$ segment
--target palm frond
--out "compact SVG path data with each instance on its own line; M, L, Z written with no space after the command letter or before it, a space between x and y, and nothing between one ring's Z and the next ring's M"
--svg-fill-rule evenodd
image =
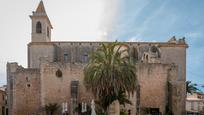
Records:
M114 101L120 93L120 91L125 91L129 94L134 92L136 89L136 70L135 63L132 62L130 58L128 45L123 43L113 42L115 43L109 43L103 44L95 51L90 53L89 56L89 63L85 66L84 71L84 75L85 75L84 79L84 83L86 87L92 91L94 95L100 97L104 97L102 100L104 101L104 105L110 104L111 101ZM128 102L127 99L126 102ZM115 97L113 96L116 95Z

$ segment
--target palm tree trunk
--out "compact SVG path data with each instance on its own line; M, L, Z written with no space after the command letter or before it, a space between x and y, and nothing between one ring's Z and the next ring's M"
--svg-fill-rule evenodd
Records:
M104 115L108 115L108 107L107 107L105 108L104 109Z
M117 100L115 100L114 103L115 115L120 115L120 102Z

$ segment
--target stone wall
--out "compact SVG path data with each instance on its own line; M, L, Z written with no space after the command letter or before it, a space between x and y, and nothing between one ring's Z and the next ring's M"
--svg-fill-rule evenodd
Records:
M138 78L140 86L140 103L141 115L145 114L144 113L144 109L147 108L159 108L163 115L165 113L165 109L167 102L167 83L168 71L169 67L168 65L160 64L148 64L140 63L138 66Z
M61 106L63 102L67 102L68 104L68 111L73 111L71 93L71 82L74 81L79 81L78 92L78 100L77 98L78 103L83 102L90 104L93 98L92 94L88 91L86 89L83 83L83 64L79 64L61 63L51 62L51 63L44 61L41 65L41 78L40 76L41 82L41 98L42 106L43 106L50 103L56 103ZM56 73L59 69L62 73L62 76L60 77L56 75Z
M56 62L58 62L85 63L87 62L85 59L89 52L93 51L97 49L97 47L103 43L111 43L109 42L40 42L42 43L31 42L28 46L28 67L33 68L39 68L39 58L42 57L49 57L51 61L52 60ZM133 58L137 58L137 60L141 61L145 53L151 53L150 51L152 47L157 47L160 54L160 62L165 64L169 64L173 63L178 64L181 72L180 80L185 80L186 57L186 48L189 47L185 44L176 44L165 42L167 43L155 42L127 42L130 48L130 53ZM67 56L68 60L66 62L64 55L67 54ZM133 56L132 54L136 53ZM152 61L147 61L150 62Z
M49 32L49 38L47 35L47 28L49 28L49 31L50 29L51 27L50 26L47 18L43 17L41 17L31 16L32 22L32 37L31 35L32 39L31 38L32 42L50 42L51 40L51 31L50 30ZM42 32L43 33L36 33L36 25L39 20L41 22Z
M19 66L15 63L12 64L8 64L7 69L8 73L7 77L8 83L8 96L11 110L16 113L19 111L23 111L25 110L19 110L18 105L19 104L28 108L26 100L32 102L36 99L36 103L31 103L30 108L34 108L28 111L36 110L35 105L39 104L38 109L49 103L57 103L60 105L66 101L71 107L71 89L70 89L72 81L79 81L79 95L78 102L85 102L89 103L93 97L90 92L88 94L83 84L83 68L88 60L86 59L90 51L96 50L96 48L103 42L45 42L37 43L33 42L28 45L28 66L30 69L25 69ZM171 79L171 84L181 91L179 93L172 93L176 95L180 94L181 101L177 101L175 107L182 108L181 111L185 112L185 87L186 57L186 44L160 43L136 42L132 43L127 43L130 47L130 51L132 58L136 58L139 63L138 68L138 78L140 85L140 104L141 108L148 107L160 108L161 112L164 113L166 104L167 94L167 81L170 80L166 78L173 76L168 74L168 70L173 62L177 66L176 71L170 73L176 75ZM136 94L135 94L129 98L133 101L133 106L127 105L126 108L131 110L134 115L136 111ZM151 51L151 47L157 47L160 55L155 56ZM36 92L36 97L34 100L30 99L31 92ZM154 56L152 57L148 57L146 61L142 61L144 54L147 54L147 56ZM62 77L56 76L56 73L59 69L62 73ZM32 83L28 82L27 77L31 78L30 79ZM30 83L30 88L27 87L28 83ZM26 101L20 102L21 99ZM70 107L71 112L73 108ZM39 68L37 69L32 69L33 68ZM67 57L65 58L65 53ZM22 114L26 114L25 112Z
M24 115L29 113L33 113L37 111L42 107L43 107L47 104L52 103L57 103L61 106L62 102L67 102L68 104L69 111L73 111L72 105L71 94L71 81L79 81L78 103L82 102L86 102L90 104L91 99L93 99L93 95L88 91L86 89L83 84L83 77L84 79L83 70L84 64L80 63L76 63L74 64L70 63L50 62L49 63L49 59L45 58L46 59L41 59L40 69L25 69L15 64L13 65L11 64L12 68L10 71L9 75L12 76L12 80L9 85L13 87L10 90L13 98L12 101L12 110L13 115L20 114ZM152 64L148 63L139 63L137 67L138 71L138 80L140 87L140 102L141 114L143 114L143 110L145 107L152 108L159 108L162 113L165 114L165 109L168 99L168 80L172 83L173 88L171 97L174 101L172 101L172 108L176 111L180 111L176 108L182 107L181 106L179 99L182 98L178 95L182 94L182 87L177 83L177 79L178 71L176 66L173 68L169 74L169 69L172 68L170 64L162 64L156 63ZM133 105L126 105L126 110L130 109L132 111L132 115L136 113L136 97L135 93L133 96L130 96L130 100L132 101ZM62 73L62 76L60 77L55 74L59 69Z
M44 44L38 43L37 43L33 45L28 45L28 68L39 68L40 66L40 58L46 57L50 60L48 61L54 61L55 57L55 49L53 44L51 43Z
M178 69L177 81L180 82L180 93L181 97L179 102L180 107L179 107L182 112L182 114L185 114L185 107L186 91L185 83L186 79L186 48L184 47L165 47L161 48L161 50L163 59L162 57L162 63L171 64L172 64L172 63L178 67L177 69Z
M8 74L11 79L9 79L8 84L9 88L8 88L10 96L8 96L9 102L9 114L12 115L21 115L34 114L39 110L40 100L40 78L39 80L40 73L39 69L25 69L20 66L19 66L16 64L15 63L12 69L12 64L8 65L10 69Z

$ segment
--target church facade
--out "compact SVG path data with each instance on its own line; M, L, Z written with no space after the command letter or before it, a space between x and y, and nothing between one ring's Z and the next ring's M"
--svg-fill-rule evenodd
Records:
M110 43L108 42L91 42L51 41L51 33L52 25L47 15L42 0L36 9L30 17L32 21L32 32L31 41L28 45L28 68L23 67L14 62L10 63L7 63L7 81L8 101L9 115L30 115L43 114L43 108L46 104L53 103L57 103L60 107L57 114L61 114L62 108L62 103L67 103L67 111L72 115L74 110L78 104L83 102L90 105L92 99L94 99L93 95L86 89L83 83L83 67L88 63L88 53L95 50L103 43ZM188 46L185 42L184 38L178 39L178 40L174 36L167 42L127 42L130 49L130 55L139 62L134 66L138 67L136 71L138 79L138 88L134 95L130 96L130 100L132 101L132 105L128 105L124 108L132 111L132 114L143 115L149 110L151 113L160 112L164 114L169 111L173 112L176 115L185 115L185 101L186 93L185 89L186 73L186 49ZM111 114L117 113L114 109Z

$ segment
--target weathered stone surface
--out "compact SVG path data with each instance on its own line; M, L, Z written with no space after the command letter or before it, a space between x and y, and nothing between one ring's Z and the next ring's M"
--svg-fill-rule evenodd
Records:
M138 78L140 85L140 105L141 109L148 108L159 108L163 115L165 112L165 108L167 101L167 84L167 74L169 66L168 65L160 64L146 64L140 63L138 69ZM141 114L144 114L143 110L142 112L141 110Z
M33 12L32 18L32 41L28 45L28 68L24 68L15 63L7 63L7 82L9 115L26 115L35 114L39 112L45 104L52 103L57 103L61 106L63 102L68 102L68 111L72 114L74 109L73 106L73 102L85 102L90 104L91 100L95 97L84 87L83 82L84 75L83 74L83 67L88 61L88 54L96 49L103 43L111 43L109 42L51 42L51 32L52 26L44 8L42 1L40 2L40 10ZM138 86L136 93L129 97L133 104L134 105L126 105L125 109L131 110L132 114L136 114L144 115L143 107L159 108L161 113L165 115L165 108L169 103L175 114L176 115L185 115L185 100L186 94L185 90L186 70L186 49L188 46L183 39L178 40L174 37L168 42L126 42L130 49L130 54L131 58L138 62L136 73L137 71ZM71 81L78 81L77 95L77 99L71 98ZM36 24L40 21L42 27L41 29L41 33L37 33ZM61 75L55 75L58 70L63 74ZM117 109L114 113L119 113ZM59 114L62 108L59 109Z
M88 103L93 96L88 93L83 85L83 67L88 61L84 59L90 51L95 50L99 46L100 42L46 42L41 43L31 43L28 45L29 53L28 59L29 63L29 68L37 68L40 72L34 77L39 79L38 86L37 86L40 90L39 95L41 105L38 107L41 107L48 103L55 102L60 104L65 101L71 104L70 91L70 85L71 81L75 80L79 81L79 96L78 103L81 100L86 100ZM173 44L156 43L128 43L133 52L133 48L137 48L137 54L135 54L139 63L138 67L138 77L140 88L140 109L142 113L142 107L159 107L163 114L165 111L166 101L167 97L166 93L167 87L167 81L176 81L185 82L186 54L186 47L181 47L176 45L170 46ZM28 76L34 76L29 74L29 70L28 72L24 71L30 69L22 69L21 73L16 73L16 68L23 68L18 66L15 64L11 64L10 71L9 73L13 73L13 76L8 78L9 82L13 79L21 81L20 77L15 76L25 76L24 73ZM159 46L160 56L158 54L154 55L150 52L149 56L151 56L156 59L152 61L152 58L147 58L147 61L141 61L142 57L145 52L149 52L154 45ZM181 101L178 101L176 105L182 108L181 111L185 112L185 88L179 88L181 97L180 96ZM134 113L136 112L136 99L135 94L131 99L134 105L126 107L129 109ZM58 78L55 72L59 69L62 71L63 75L61 78ZM66 53L67 59L66 61L64 55ZM181 84L176 87L183 87ZM18 92L13 91L13 95ZM21 87L20 84L17 88L17 89ZM20 94L22 90L18 90ZM25 81L20 83L25 84ZM171 70L168 74L169 68Z
M40 76L40 70L38 69L25 69L19 66L13 66L12 64L8 64L7 68L9 68L9 70L7 71L13 71L9 73L8 73L8 77L10 77L8 84L9 85L8 90L9 108L12 115L22 115L33 114L37 112L40 107Z

